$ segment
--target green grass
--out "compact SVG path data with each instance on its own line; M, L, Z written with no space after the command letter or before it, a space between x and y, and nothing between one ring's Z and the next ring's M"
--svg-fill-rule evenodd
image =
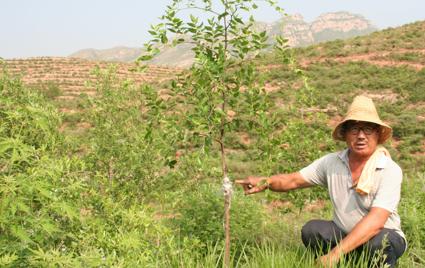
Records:
M389 60L397 62L410 62L414 63L425 64L424 54L423 53L415 52L408 52L404 53L390 53L389 55L385 56L380 56L374 57L371 59L382 60Z
M178 120L166 109L168 104L158 100L154 89L130 84L116 85L105 80L96 99L85 97L69 101L54 99L58 92L32 92L16 80L0 74L1 120L0 141L10 147L0 150L2 213L0 228L0 266L19 267L45 267L49 265L65 267L222 267L223 257L221 171L215 145L208 150L196 144L184 145L186 137ZM342 64L331 60L309 64L305 71L314 95L311 101L305 97L310 93L290 67L279 67L262 71L261 80L280 85L280 90L268 94L273 129L265 134L263 129L252 129L241 119L237 131L229 133L226 142L230 179L242 178L248 175L265 175L298 170L320 156L343 148L344 144L331 141L329 121L342 115L356 94L372 94L382 119L390 123L394 131L394 140L388 145L393 157L403 168L404 176L399 213L409 246L398 267L425 267L425 209L425 168L424 143L425 127L419 116L424 117L425 89L425 72L403 67L380 67L364 62ZM303 224L312 219L332 219L332 209L325 189L313 188L285 193L268 192L252 196L244 196L240 188L236 188L232 206L232 267L313 267L316 258L302 246L300 232ZM423 49L423 22L346 41L335 41L293 51L297 57L336 57L396 48ZM366 261L346 258L339 267L368 267ZM392 56L397 61L417 61L418 54L407 54ZM270 53L258 62L263 65L281 63ZM55 112L55 108L81 109L81 113L64 115ZM75 126L82 121L92 123L92 128L83 131ZM59 134L60 122L68 122L70 127ZM242 135L249 135L250 144L241 140ZM184 153L178 158L175 154L177 149ZM162 83L154 85L160 88L168 86ZM310 204L321 204L316 209Z
M305 249L301 242L300 233L302 225L310 219L318 218L331 219L331 204L326 200L325 209L308 211L287 210L275 206L272 210L264 208L270 216L257 228L261 228L261 236L254 245L243 244L234 241L233 245L239 248L232 257L232 267L313 267L316 262L315 255ZM423 245L425 231L421 222L425 221L425 212L421 209L425 196L425 173L419 173L413 176L407 176L403 184L403 192L399 210L402 220L402 227L408 240L409 248L399 260L399 267L422 267L425 263ZM158 259L158 263L170 265L174 267L188 266L193 267L222 267L223 245L219 242L209 241L213 244L207 244L205 254L197 255L187 251L184 245L174 254L169 254ZM360 256L355 257L351 255L343 259L338 267L370 267L363 252ZM263 193L256 196L246 197L258 201L268 206L264 202L266 197ZM282 198L287 194L273 194L273 199ZM407 193L417 192L417 189L422 189L421 193L411 194ZM253 228L248 228L247 233L252 233Z

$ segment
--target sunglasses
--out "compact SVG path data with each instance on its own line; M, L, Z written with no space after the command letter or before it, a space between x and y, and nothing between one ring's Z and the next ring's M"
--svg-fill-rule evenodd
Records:
M374 133L378 128L377 126L371 126L365 125L367 126L351 125L353 126L349 126L347 129L350 134L356 135L360 133L360 131L364 131L362 132L366 135L370 135Z

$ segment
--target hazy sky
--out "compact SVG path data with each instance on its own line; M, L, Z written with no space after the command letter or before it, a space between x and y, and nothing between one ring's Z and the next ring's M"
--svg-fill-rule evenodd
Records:
M158 22L158 17L162 15L165 7L171 0L42 0L0 0L0 57L6 58L44 56L65 56L84 48L110 48L116 46L140 47L148 38L147 30L151 24ZM321 14L327 12L346 11L363 15L379 28L393 27L420 20L425 20L425 0L279 0L280 5L290 14L298 13L302 15L306 21L311 21ZM264 9L255 16L257 20L270 22L278 19L279 15L269 9Z

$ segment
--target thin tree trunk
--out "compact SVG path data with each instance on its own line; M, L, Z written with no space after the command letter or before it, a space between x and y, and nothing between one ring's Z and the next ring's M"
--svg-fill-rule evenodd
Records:
M228 178L226 161L225 154L224 142L226 119L226 94L225 89L222 89L222 99L223 101L222 106L222 110L224 114L221 119L220 140L220 146L222 163L223 179L224 205L224 221L225 241L224 264L226 268L230 267L230 218L230 212L232 192L232 185L229 178ZM224 29L224 46L225 56L227 60L228 42L228 28L227 15L223 17ZM226 13L227 11L227 1L225 1L226 7Z
M228 178L226 161L225 154L224 142L225 130L225 123L226 119L224 115L221 121L220 138L220 142L221 157L223 177L224 206L224 221L225 241L224 264L226 268L230 267L230 213L232 190L232 186L229 178ZM225 113L226 96L223 89L222 94L223 99L222 108L223 113Z
M230 209L231 205L232 187L230 180L227 175L227 167L225 161L224 146L222 142L221 144L221 152L223 172L223 180L224 202L224 220L225 242L225 248L224 261L225 267L230 267Z

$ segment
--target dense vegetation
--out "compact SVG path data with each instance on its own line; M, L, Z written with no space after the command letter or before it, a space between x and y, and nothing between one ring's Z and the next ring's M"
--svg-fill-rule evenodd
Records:
M113 68L95 70L97 97L83 96L71 105L82 112L71 116L57 112L58 101L40 88L30 88L8 74L6 67L0 76L0 233L0 267L221 267L223 256L223 198L218 181L221 175L219 156L214 144L205 147L202 137L189 136L187 132L186 105L180 95L173 95L171 83L137 86L128 81L121 82L116 79ZM260 80L271 88L260 94L263 100L249 99L237 107L244 111L239 114L227 114L239 126L232 130L225 142L229 159L229 175L233 179L252 174L266 175L297 170L323 154L344 147L330 139L331 124L341 116L354 95L367 94L373 97L383 119L394 127L394 138L388 145L393 157L404 169L403 191L399 211L410 248L400 260L400 267L420 267L425 265L425 212L422 205L425 201L425 157L424 152L425 120L424 69L420 71L404 66L381 67L365 62L316 61L304 68L309 80L308 88L291 67L266 68L270 64L278 63L273 55L266 55L257 65L261 75ZM299 237L301 225L310 218L331 218L331 206L323 189L313 188L282 194L268 193L245 197L238 188L232 199L232 264L238 267L313 267L314 256L304 250ZM362 43L377 35L395 36L396 46L409 48L402 40L410 44L423 45L416 42L422 23L411 26L414 31L389 30L363 38L326 43L321 46L326 48L340 42L346 46L354 42ZM311 53L323 53L324 48L310 47L293 51L299 61ZM253 106L264 102L268 111L264 115L252 114ZM88 128L78 128L76 122L85 122ZM354 260L346 259L346 267L353 267ZM367 267L361 260L354 267ZM384 42L376 49L385 49ZM62 123L71 123L63 130ZM259 118L263 127L257 128Z

